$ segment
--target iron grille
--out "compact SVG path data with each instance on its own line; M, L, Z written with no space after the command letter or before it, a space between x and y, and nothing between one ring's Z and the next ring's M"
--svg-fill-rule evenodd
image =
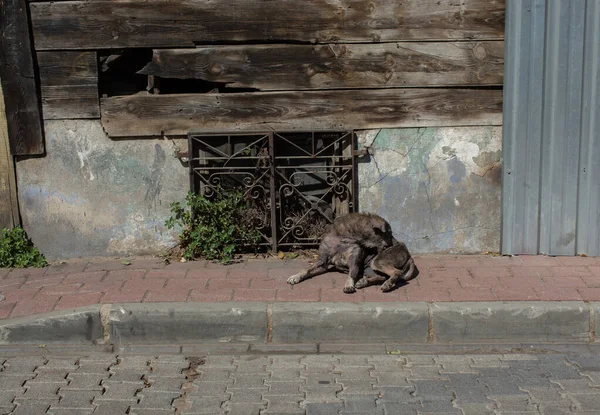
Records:
M300 132L232 133L216 134L192 133L188 134L191 190L211 199L219 187L224 190L238 189L242 191L246 202L245 218L263 235L261 245L277 250L284 247L309 247L317 245L326 226L338 216L354 211L357 207L356 196L355 134L351 131L312 131Z

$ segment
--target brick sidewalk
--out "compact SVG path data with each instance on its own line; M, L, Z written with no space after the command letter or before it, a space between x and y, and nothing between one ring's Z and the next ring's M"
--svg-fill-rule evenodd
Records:
M390 293L383 293L374 285L350 295L342 293L345 276L337 273L322 275L292 287L286 283L286 278L309 264L305 261L250 260L227 267L202 261L166 265L158 259L133 261L127 267L118 261L89 262L77 261L55 265L42 269L0 270L0 319L23 316L102 303L252 301L271 302L301 301L310 302L389 302L505 301L546 300L567 301L571 300L600 301L600 257L559 257L531 256L509 257L474 256L422 256L415 259L421 273L416 279Z

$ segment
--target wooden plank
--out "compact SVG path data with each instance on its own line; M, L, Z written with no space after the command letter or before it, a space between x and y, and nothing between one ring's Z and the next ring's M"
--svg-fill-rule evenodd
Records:
M96 52L62 51L64 52L37 52L41 84L42 106L44 119L91 119L100 117L98 86L98 68Z
M27 13L27 5L25 0L1 0L0 7L0 75L4 96L10 97L5 104L9 138L12 155L38 155L44 153L43 132L40 111L40 103L36 83Z
M159 136L163 132L169 135L182 135L192 131L222 131L226 130L255 131L271 130L356 129L408 127L476 125L502 125L502 90L460 89L425 89L409 88L403 89L346 90L294 92L264 92L248 93L155 95L143 93L127 96L103 98L101 104L103 125L108 134L113 137Z
M41 91L42 97L42 101L43 115L45 120L56 119L95 119L100 118L100 113L98 89L97 84L92 85L77 85L55 86L42 87Z
M16 187L16 181L13 157L10 153L7 123L5 115L5 107L2 89L0 87L0 228L12 228L20 223L20 219L18 207Z
M231 87L256 88L264 91L275 90L295 90L345 88L371 88L420 86L503 85L504 41L491 41L487 42L433 42L423 43L411 42L378 44L306 45L275 45L225 46L190 49L154 49L152 62L137 73L167 78L200 79L213 82L226 83Z
M100 0L95 1L46 2L30 4L36 49L84 49L138 47L185 47L226 42L287 42L292 41L317 43L372 42L384 42L410 40L433 40L504 39L505 0L485 0L336 0L332 1L312 0L286 0L268 1L246 0L152 0Z
M97 56L96 52L84 51L86 52L60 51L53 52L38 52L37 55L41 85L46 86L81 85L94 84L98 82L98 71Z

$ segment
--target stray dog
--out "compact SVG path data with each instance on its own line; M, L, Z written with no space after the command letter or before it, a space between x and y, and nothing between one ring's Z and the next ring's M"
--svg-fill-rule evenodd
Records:
M354 293L356 289L356 284L362 277L365 260L371 254L373 258L389 247L393 246L395 241L389 223L378 215L359 213L352 213L336 219L326 232L319 247L319 256L317 262L307 269L288 278L287 282L292 285L334 269L348 271L349 275L343 288L344 293ZM371 284L368 280L362 282L362 287ZM375 274L370 278L375 279Z

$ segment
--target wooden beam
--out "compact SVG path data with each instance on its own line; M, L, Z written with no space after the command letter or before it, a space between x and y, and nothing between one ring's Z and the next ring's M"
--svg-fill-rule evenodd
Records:
M184 135L191 131L217 131L221 130L258 131L269 130L358 129L407 127L481 125L502 125L502 90L436 89L410 89L345 90L330 91L212 94L153 95L144 93L128 96L103 98L101 105L103 126L111 137L159 136L163 132L169 135Z
M256 88L264 91L275 90L297 90L343 88L377 88L419 86L503 85L504 41L487 42L435 42L421 43L413 42L374 44L282 45L225 46L190 49L155 49L152 61L138 73L166 78L197 79L226 84L231 87L246 88Z
M44 119L79 119L100 118L98 86L98 68L96 52L82 52L68 51L66 52L37 52L40 77L43 113Z
M0 228L12 228L20 223L20 219L16 188L16 181L13 156L10 153L7 122L5 115L5 106L3 93L0 87Z
M9 138L12 155L38 155L44 153L43 130L40 111L40 102L36 82L28 21L26 0L0 0L0 75L4 96L9 97L5 104Z
M96 0L90 1L47 2L30 3L36 49L85 49L139 47L189 47L198 44L211 44L227 42L270 42L355 43L384 42L410 40L435 40L504 39L505 0L337 0L333 1L311 0L283 0L267 1L245 0L214 0L210 1L180 0Z

